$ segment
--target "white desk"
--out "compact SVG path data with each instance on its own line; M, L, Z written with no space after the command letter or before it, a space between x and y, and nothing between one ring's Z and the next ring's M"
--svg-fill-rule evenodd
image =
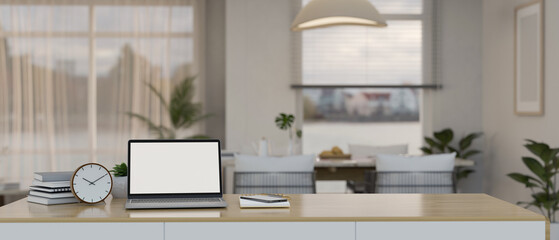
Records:
M0 238L5 239L33 239L88 240L111 239L158 240L217 239L262 240L283 240L290 239L353 240L391 239L396 240L422 239L435 240L492 240L496 239L519 240L544 240L549 224L543 216L503 201L481 194L460 194L438 195L404 194L392 195L375 194L324 195L313 194L309 195L291 195L291 209L239 209L238 195L225 195L229 207L225 209L137 210L125 210L123 199L108 199L107 203L93 206L84 204L74 204L47 206L29 203L24 199L0 208Z

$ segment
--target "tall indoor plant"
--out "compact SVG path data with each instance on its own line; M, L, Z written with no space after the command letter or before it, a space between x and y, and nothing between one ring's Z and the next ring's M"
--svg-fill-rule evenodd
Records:
M477 132L468 134L460 139L457 146L452 146L451 144L454 138L454 132L451 128L447 128L433 133L434 137L433 138L425 137L425 141L428 145L421 148L422 152L425 154L448 153L456 152L456 157L459 158L465 159L478 154L482 151L470 148L474 140L482 136L484 134ZM467 178L475 170L471 169L462 167L456 167L457 173L457 181Z
M527 202L518 202L519 205L524 205L524 207L535 207L553 223L556 223L556 212L559 208L558 193L556 190L557 176L559 165L559 160L558 158L559 148L551 148L548 144L541 142L537 142L533 140L527 139L527 143L524 146L533 154L538 158L528 157L522 157L523 162L533 175L528 175L520 173L511 173L507 175L514 180L522 184L531 190L532 194L531 193L532 200Z
M166 101L161 92L156 89L152 84L146 83L151 92L158 97L165 112L168 114L171 121L171 126L165 126L162 124L156 124L148 117L137 113L127 112L130 117L135 118L147 124L150 131L156 134L160 139L193 138L209 138L204 135L198 135L182 137L178 135L179 131L190 127L196 123L210 116L203 113L202 104L193 102L194 92L194 81L196 77L188 77L176 85L172 91L169 102ZM112 171L115 182L115 188L113 188L113 197L118 198L126 198L127 188L127 167L126 163L116 164Z
M176 85L171 94L169 103L166 101L161 92L156 89L152 84L147 84L152 93L158 97L164 110L168 114L171 121L171 126L165 126L162 124L156 124L147 117L133 112L128 112L127 114L132 117L140 120L148 125L149 129L161 139L190 138L209 138L205 135L183 136L178 136L179 131L190 127L196 123L210 116L207 114L203 114L202 104L193 102L194 92L194 85L193 83L196 77L187 77L177 85Z

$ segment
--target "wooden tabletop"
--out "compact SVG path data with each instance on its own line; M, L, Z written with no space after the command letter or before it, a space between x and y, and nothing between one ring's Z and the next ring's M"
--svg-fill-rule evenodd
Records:
M352 159L354 160L346 159L337 160L323 159L319 160L315 162L315 168L330 168L334 167L339 168L352 167L371 168L376 166L376 159L372 158L367 158L365 159ZM457 158L455 160L455 167L465 167L474 166L475 162L473 160Z
M343 159L331 160L325 159L317 160L314 164L315 168L350 168L354 167L361 168L371 168L376 166L376 160L373 158L367 158L363 159ZM457 158L455 160L455 167L467 167L474 166L475 164L474 160ZM235 157L222 157L222 167L235 167Z
M229 205L226 209L192 209L158 210L124 210L124 199L114 199L108 198L106 203L95 205L89 205L82 203L48 206L30 203L23 199L0 208L0 222L234 222L267 221L546 221L543 216L501 200L482 194L441 194L437 195L415 194L310 194L306 195L290 195L291 209L239 209L239 195L225 195L225 199Z

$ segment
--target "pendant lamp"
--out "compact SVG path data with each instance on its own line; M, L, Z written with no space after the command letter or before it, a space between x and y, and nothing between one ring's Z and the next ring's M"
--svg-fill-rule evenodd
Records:
M316 28L340 25L357 25L377 27L385 27L387 26L386 22L372 4L367 0L312 0L302 9L296 17L291 26L292 31L299 31Z

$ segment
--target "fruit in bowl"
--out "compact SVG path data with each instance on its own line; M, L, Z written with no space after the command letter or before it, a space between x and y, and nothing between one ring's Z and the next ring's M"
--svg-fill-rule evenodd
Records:
M319 157L322 159L347 159L351 158L351 154L344 154L343 150L337 146L334 146L331 150L327 150L323 151L319 154Z

